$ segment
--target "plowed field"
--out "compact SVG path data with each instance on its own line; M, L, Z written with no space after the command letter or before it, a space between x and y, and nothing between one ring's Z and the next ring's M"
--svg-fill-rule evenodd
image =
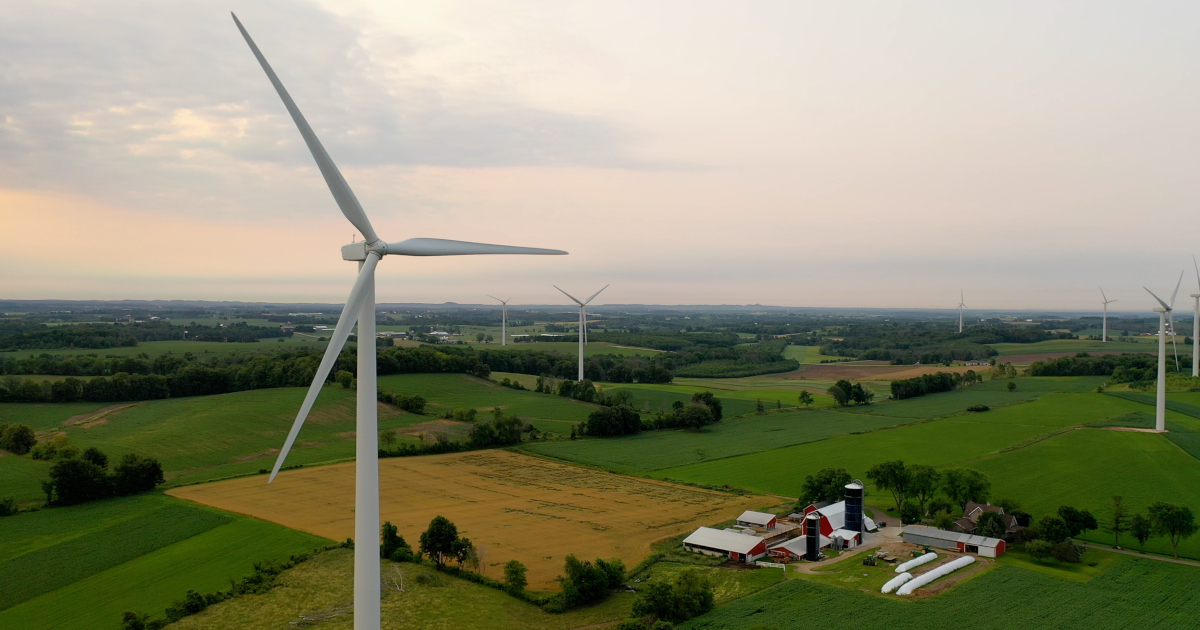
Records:
M629 567L649 555L652 542L735 517L742 511L772 503L772 499L728 494L593 470L508 452L492 450L424 457L384 459L380 463L382 519L391 521L415 549L420 534L435 515L446 516L481 549L484 574L500 580L504 563L513 558L526 564L531 589L553 589L567 553L585 559L621 557ZM235 512L246 514L335 540L353 536L354 463L282 472L270 487L263 475L173 489L168 494Z

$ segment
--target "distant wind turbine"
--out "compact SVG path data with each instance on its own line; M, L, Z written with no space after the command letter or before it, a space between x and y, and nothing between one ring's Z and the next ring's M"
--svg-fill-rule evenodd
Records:
M509 300L501 300L491 295L487 296L496 300L502 304L502 346L506 346L506 333L507 311L507 304L512 299L510 296Z
M1107 304L1114 303L1119 300L1108 300L1101 287L1100 289L1102 294L1103 302L1102 338L1102 343L1106 343L1107 339Z
M610 285L606 285L586 300L582 302L555 285L552 285L566 296L579 305L580 311L580 317L579 321L580 333L578 336L579 345L578 368L578 381L584 381L584 356L585 334L586 319L585 308L591 301Z
M1194 300L1193 319L1192 352L1192 377L1200 377L1200 352L1197 352L1197 348L1200 344L1197 340L1200 339L1200 293L1190 295ZM1198 290L1200 290L1200 267L1197 263L1195 255L1193 255L1193 260L1197 278Z
M1171 304L1169 305L1148 289L1144 287L1162 307L1152 309L1160 314L1158 361L1158 370L1155 430L1160 431L1165 431L1165 390L1166 380L1165 357L1165 345L1168 323L1173 324L1173 317L1172 310L1182 279L1183 271L1171 298Z
M958 332L961 333L963 332L963 309L967 308L964 302L963 292L960 288L960 303L958 306L959 313Z
M516 247L427 238L414 238L389 244L378 237L355 195L270 66L235 14L234 21L295 123L342 213L364 237L364 241L342 246L342 259L359 262L359 271L309 390L274 465L268 484L276 477L356 321L358 326L356 429L356 458L354 582L354 630L379 630L381 622L380 558L378 549L380 530L378 459L377 384L375 340L375 272L377 264L384 255L436 256L487 254L566 254L559 250Z

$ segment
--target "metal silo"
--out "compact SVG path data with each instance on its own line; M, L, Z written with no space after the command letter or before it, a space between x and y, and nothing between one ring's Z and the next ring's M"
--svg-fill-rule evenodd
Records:
M820 557L820 515L814 511L806 516L806 522L805 522L807 546L806 553L806 559L810 561L818 561Z
M845 519L844 528L851 531L858 532L863 532L863 513L864 485L860 480L855 480L845 486Z

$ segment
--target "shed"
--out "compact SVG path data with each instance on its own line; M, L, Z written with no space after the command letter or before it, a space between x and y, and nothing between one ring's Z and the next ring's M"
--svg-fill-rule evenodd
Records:
M737 519L737 524L744 527L755 527L767 529L771 529L775 527L777 523L777 517L773 514L747 510L740 515Z
M790 540L773 546L768 549L768 554L774 558L781 559L785 561L804 559L807 549L807 539L802 536Z
M733 560L744 562L751 562L767 554L765 540L758 537L729 530L724 530L705 527L701 527L683 540L684 550L709 555L726 556Z
M933 547L952 549L985 557L997 557L1006 551L1006 542L1001 539L980 536L964 533L947 531L931 527L916 525L906 526L902 532L902 539L906 542Z

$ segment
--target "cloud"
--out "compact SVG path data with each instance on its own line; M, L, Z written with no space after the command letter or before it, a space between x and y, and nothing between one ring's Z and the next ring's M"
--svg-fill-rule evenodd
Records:
M327 211L323 197L317 211L312 198L322 187L318 177L296 178L295 169L311 169L312 161L292 123L230 19L224 3L134 2L73 4L22 3L8 8L0 27L0 186L94 195L104 200L162 212L258 213ZM351 22L306 3L265 0L238 13L336 161L345 170L390 166L514 167L533 166L639 167L629 154L630 134L610 121L540 108L458 87L414 70L410 59L419 48L398 34L367 36Z

